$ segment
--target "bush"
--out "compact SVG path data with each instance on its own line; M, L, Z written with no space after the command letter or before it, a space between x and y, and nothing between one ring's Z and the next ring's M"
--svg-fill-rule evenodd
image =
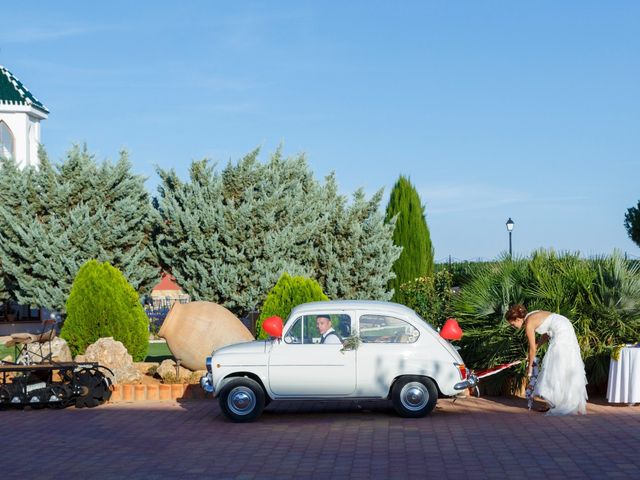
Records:
M309 302L329 300L323 292L318 282L312 279L298 276L291 277L288 273L284 272L274 287L268 294L263 305L256 327L258 333L257 337L260 339L268 338L268 334L262 329L262 323L267 318L276 315L286 321L292 309L298 305Z
M452 285L456 287L461 287L467 284L475 277L478 270L486 267L488 262L483 262L461 261L463 262L442 263L436 264L435 268L436 272L444 270L448 271L452 276Z
M447 270L440 270L430 277L421 277L401 285L400 290L406 305L414 310L426 321L434 327L438 328L442 326L447 317L451 316L452 300L452 281L453 277Z
M65 339L74 355L84 352L88 346L100 338L111 337L122 342L135 361L144 360L148 347L148 319L139 301L138 295L119 270L111 266L108 262L102 263L92 259L81 267L73 283L66 305L67 316L60 336Z
M526 358L527 344L523 330L515 332L503 318L507 308L514 303L523 303L529 311L540 309L560 313L572 321L580 346L590 388L600 389L606 386L611 351L617 344L637 342L640 338L640 271L637 266L625 261L620 253L596 259L583 259L577 254L558 254L539 250L529 259L504 259L500 262L487 264L476 272L473 280L465 286L454 300L454 315L460 318L464 334L461 344L463 358L470 367L480 369ZM516 389L522 384L525 364L501 377Z

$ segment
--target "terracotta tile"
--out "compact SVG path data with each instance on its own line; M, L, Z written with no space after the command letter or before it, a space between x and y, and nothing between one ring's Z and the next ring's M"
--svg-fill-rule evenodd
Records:
M178 399L182 398L185 390L186 385L184 384L172 384L171 387L171 397L174 399Z
M170 400L171 398L171 385L165 384L160 384L159 387L159 392L160 400Z
M117 384L112 386L112 392L110 400L112 402L122 401L122 386Z
M123 392L122 397L123 401L133 401L134 399L134 389L132 384L123 384L122 386Z
M160 399L159 394L159 385L147 385L147 400L152 401L156 401Z
M142 401L146 400L147 385L134 385L134 400L137 401Z

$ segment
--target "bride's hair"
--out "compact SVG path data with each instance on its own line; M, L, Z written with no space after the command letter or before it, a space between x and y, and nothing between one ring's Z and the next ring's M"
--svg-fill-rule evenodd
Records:
M505 317L507 321L514 320L520 318L525 318L528 312L526 308L521 304L515 304L510 307L506 313Z

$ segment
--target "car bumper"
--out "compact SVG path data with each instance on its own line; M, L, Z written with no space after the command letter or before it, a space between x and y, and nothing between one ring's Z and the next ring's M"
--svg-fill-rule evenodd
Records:
M470 374L467 379L458 383L454 385L454 389L457 390L462 390L470 388L474 388L478 383L479 380L475 374Z
M203 390L207 393L213 393L215 392L215 388L214 388L212 379L211 374L207 374L203 376L202 376L200 380L200 385Z

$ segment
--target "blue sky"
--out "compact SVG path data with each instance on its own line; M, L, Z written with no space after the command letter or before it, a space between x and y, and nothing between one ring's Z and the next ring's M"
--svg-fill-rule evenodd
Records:
M509 248L505 220L514 219L513 245L516 254L527 254L537 248L578 251L586 255L609 253L616 247L637 258L640 250L627 236L623 224L625 211L639 201L638 175L640 171L640 2L521 2L499 1L381 2L195 2L57 2L12 2L2 6L3 27L0 31L0 63L13 72L52 112L43 125L43 142L51 158L59 161L73 143L86 142L99 159L116 159L122 147L128 150L136 172L147 176L150 191L158 185L155 167L174 168L184 177L191 160L207 157L224 164L260 146L265 159L280 143L289 155L305 152L318 179L335 170L342 193L349 194L361 186L370 194L383 187L387 194L400 173L411 177L424 203L437 259L493 259Z

